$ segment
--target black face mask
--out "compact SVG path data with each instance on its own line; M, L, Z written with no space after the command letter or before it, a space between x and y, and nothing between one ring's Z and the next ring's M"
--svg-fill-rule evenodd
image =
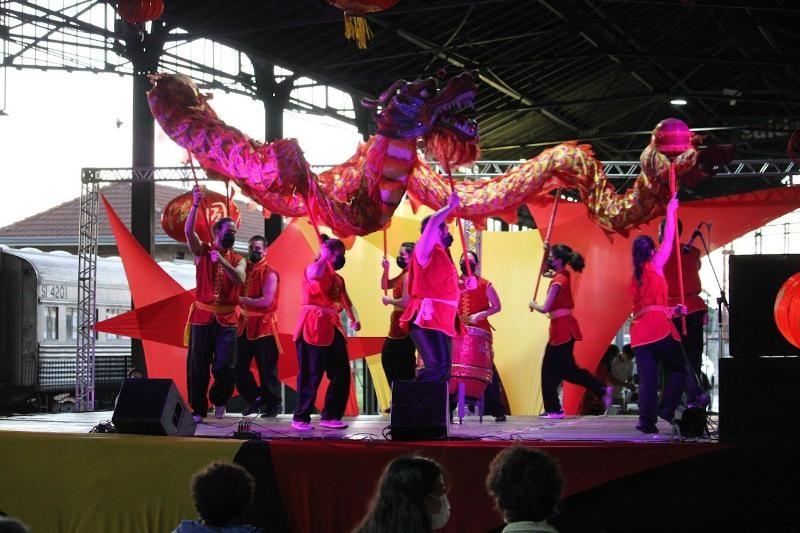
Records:
M443 240L443 245L448 248L452 245L454 240L452 235L448 234Z
M233 247L235 240L235 233L231 232L225 232L220 240L221 246L226 249Z
M408 263L405 259L401 257L397 257L396 259L396 263L398 267L404 270L408 267Z
M253 250L251 250L249 254L249 258L252 263L256 263L260 261L261 260L263 256L262 252Z
M466 276L469 274L466 263L465 261L461 261L460 264L460 269L463 275ZM474 262L470 261L470 265L471 271L474 276L475 273L476 265Z
M333 268L338 271L339 270L345 266L346 260L344 255L338 255L334 261L332 263Z

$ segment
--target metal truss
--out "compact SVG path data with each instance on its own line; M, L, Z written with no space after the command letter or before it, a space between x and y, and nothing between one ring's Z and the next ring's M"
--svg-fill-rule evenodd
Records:
M98 209L99 186L97 182L83 179L81 192L78 258L78 324L76 358L76 383L75 388L76 410L80 412L95 410L95 358L96 288Z
M133 65L125 55L124 30L130 30L127 24L120 20L111 4L104 0L11 0L0 2L0 38L2 54L2 67L24 69L77 71L115 73L122 75L133 75ZM254 70L250 60L245 53L210 40L195 38L180 27L170 31L165 48L159 59L159 71L189 74L204 89L220 90L257 98ZM352 125L356 124L353 106L329 97L330 87L306 78L298 78L285 108L290 110L328 116ZM228 60L226 65L218 65L216 60L221 57ZM290 76L292 72L282 69L279 75ZM324 93L312 89L325 87ZM206 52L210 42L211 52Z

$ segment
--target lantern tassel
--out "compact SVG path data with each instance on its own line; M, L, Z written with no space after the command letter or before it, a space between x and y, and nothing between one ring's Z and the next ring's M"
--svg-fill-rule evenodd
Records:
M373 36L366 19L362 16L355 14L346 12L344 15L345 35L346 39L355 41L358 48L363 50L367 48L367 44L371 40Z

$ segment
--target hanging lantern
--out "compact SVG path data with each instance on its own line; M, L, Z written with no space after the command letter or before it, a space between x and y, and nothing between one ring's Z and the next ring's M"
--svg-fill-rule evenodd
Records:
M132 24L141 24L158 19L164 13L164 5L163 0L119 0L117 7L118 13L122 19Z
M366 14L379 12L394 6L400 0L326 0L332 5L344 11L345 37L349 40L354 40L359 49L365 49L372 37L372 33L364 16Z
M233 199L229 201L224 195L211 191L205 190L205 197L202 205L198 209L195 224L195 231L202 242L208 242L212 240L210 230L216 221L225 217L232 218L239 227L241 219L241 214ZM174 198L164 207L161 218L161 225L165 233L172 238L180 242L186 242L184 230L185 223L193 202L193 193L189 191Z
M774 316L775 322L779 330L786 340L796 347L800 348L800 272L790 277L782 286L778 292L774 307Z
M691 139L692 133L687 124L678 119L668 118L660 122L653 131L651 141L655 146L658 152L670 159L677 157L692 147Z

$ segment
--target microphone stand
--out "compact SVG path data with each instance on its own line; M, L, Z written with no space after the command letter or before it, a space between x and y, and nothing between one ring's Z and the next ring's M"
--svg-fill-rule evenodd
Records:
M724 355L724 345L722 335L723 309L728 312L728 316L730 316L729 309L729 303L726 297L725 291L722 286L713 264L713 262L709 260L714 278L719 291L719 296L716 300L717 304L718 320L718 358L721 359ZM701 231L699 236L707 257L710 257L710 253L708 245ZM709 242L711 239L710 232L711 232L710 228L708 229L709 237Z

